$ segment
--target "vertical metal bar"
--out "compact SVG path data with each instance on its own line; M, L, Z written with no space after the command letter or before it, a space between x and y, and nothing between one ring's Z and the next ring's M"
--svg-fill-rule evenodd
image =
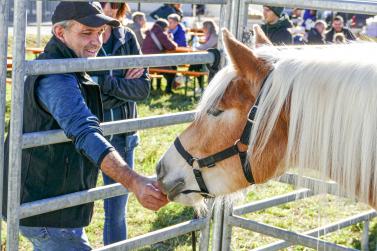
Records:
M230 30L233 35L237 36L238 18L239 13L240 3L241 0L233 0L232 3L232 12L231 10L232 15L230 21Z
M41 0L37 0L36 3L36 11L37 35L37 42L36 40L37 47L41 47L41 33L42 15L42 6L43 2Z
M9 162L8 191L7 220L7 250L10 251L18 250L19 215L20 199L21 160L23 113L24 94L25 50L26 20L26 0L14 0L14 20L13 65L13 69L12 76L13 80L12 87L11 123L10 130L10 145Z
M369 220L368 220L364 222L363 230L362 234L361 243L361 250L365 251L369 251Z
M242 41L242 38L244 30L247 24L248 5L245 0L240 0L239 5L239 10L237 27L236 38L240 41Z
M230 251L231 249L231 242L232 226L229 224L228 219L230 218L228 217L233 215L233 206L232 202L227 202L229 203L225 203L224 210L223 228L222 241L222 251Z
M7 65L7 57L8 35L8 31L9 9L9 0L0 0L0 34L2 34L2 39L0 42L0 209L2 209L3 195L3 190L4 160L4 145L5 123L6 99L6 87ZM0 218L0 244L1 246L1 241L2 231L1 233L2 225L2 221Z
M215 201L214 217L213 230L212 250L215 251L221 251L222 230L223 228L224 208L224 201L222 198Z
M210 226L213 210L213 206L214 202L213 200L209 200L208 205L207 203L208 210L206 218L207 222L206 221L206 226L205 228L201 230L199 248L200 251L208 251L209 249L210 231Z

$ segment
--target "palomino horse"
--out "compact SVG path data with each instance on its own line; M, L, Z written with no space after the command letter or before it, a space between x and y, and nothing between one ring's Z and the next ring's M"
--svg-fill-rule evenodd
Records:
M287 167L295 167L313 170L338 183L343 192L376 208L377 160L377 65L377 46L372 44L333 45L322 48L307 48L278 50L272 46L259 27L255 27L256 43L267 45L251 50L239 42L227 31L223 30L223 37L231 64L218 73L207 88L198 107L196 119L176 140L157 164L158 181L170 200L189 205L199 205L204 197L230 194L254 184L262 183L283 173Z

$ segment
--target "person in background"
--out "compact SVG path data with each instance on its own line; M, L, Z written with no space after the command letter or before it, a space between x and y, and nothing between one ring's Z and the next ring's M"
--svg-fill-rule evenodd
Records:
M162 53L165 51L171 51L176 49L177 45L168 34L168 28L169 24L167 20L163 19L158 19L150 30L146 31L146 36L142 48L142 52L145 54L157 54ZM176 74L168 73L163 73L164 76L167 82L165 92L169 94L173 94L172 88L175 78ZM161 68L177 70L176 66L170 66L166 67L159 67ZM161 80L157 78L157 89L161 89Z
M209 20L204 21L202 25L203 25L203 30L205 37L205 38L204 42L195 46L194 44L194 48L196 50L206 50L212 48L217 48L218 39L219 35L218 27L215 22L211 19L207 19ZM190 71L206 71L205 66L206 65L190 65L189 70ZM203 93L204 90L204 76L199 76L198 79L200 88Z
M263 14L265 22L261 27L266 35L274 45L280 45L284 44L288 45L292 44L292 36L289 30L292 26L287 15L282 15L284 8L281 7L263 6Z
M187 47L186 34L186 33L181 24L180 23L181 19L179 15L174 13L168 16L169 29L169 33L173 35L173 39L176 44L181 47Z
M317 11L315 10L305 10L303 17L303 21L302 26L304 27L305 31L310 31L314 26L314 24L317 19Z
M97 183L99 170L118 182L135 195L138 201L145 207L153 210L157 210L168 202L167 198L159 189L159 185L157 181L141 175L132 170L116 150L103 135L100 123L103 119L103 107L100 86L93 82L92 78L86 72L73 72L28 76L24 82L25 93L22 133L63 129L66 136L72 141L62 143L40 146L22 150L20 194L20 202L25 203L95 188ZM107 25L116 27L120 25L119 21L104 15L101 5L96 2L59 2L52 16L52 35L43 52L36 60L86 58L95 57L102 46L102 37ZM21 219L20 224L20 231L33 245L34 250L91 250L84 228L89 225L93 215L95 203L91 202ZM7 219L7 190L9 167L9 136L5 143L5 152L3 190L3 217Z
M332 29L327 32L325 36L325 38L326 42L331 43L335 42L334 41L334 36L338 33L343 33L347 41L357 40L356 39L356 38L352 32L347 28L344 27L344 21L342 17L341 16L337 16L333 18L332 25Z
M127 26L129 28L135 33L137 40L141 48L145 37L143 29L147 28L146 27L146 18L144 13L142 12L135 12L132 14L132 18L133 22L132 23L128 23Z
M148 96L150 91L150 81L147 73L147 69L139 68L134 69L105 71L98 73L89 73L96 77L101 88L105 122L135 118L137 117L136 105L135 101L145 100ZM104 200L104 206L105 218L103 234L103 240L105 245L107 245L127 239L127 220L126 215L128 195L123 195ZM141 51L135 35L130 29L123 26L115 27L107 26L103 36L103 45L98 54L99 57L110 56L140 55ZM139 138L136 132L129 132L125 134L110 135L109 140L110 142L128 164L130 168L134 168L134 154L135 148L138 144ZM101 2L102 7L106 16L116 19L121 23L123 22L126 5L125 3L117 3ZM102 173L104 184L108 185L116 182L104 173Z
M321 44L325 44L325 34L324 36L327 26L327 24L322 20L318 20L317 22L316 20L314 27L308 32L308 36L307 41L308 39L308 44L315 44L319 45Z
M156 20L161 18L163 19L167 19L169 15L174 13L179 15L182 20L183 17L182 4L164 4L164 5L160 7L156 10L150 13L150 15L152 18Z
M203 30L205 37L204 42L194 47L194 49L199 50L206 50L210 48L216 48L217 46L219 34L218 27L215 22L211 19L207 19L209 20L204 21L202 25L203 25Z

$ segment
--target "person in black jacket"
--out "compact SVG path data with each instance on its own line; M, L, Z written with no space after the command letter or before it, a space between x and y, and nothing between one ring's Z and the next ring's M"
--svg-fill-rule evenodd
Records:
M347 41L357 40L356 39L356 38L352 32L348 29L344 27L344 21L342 17L341 16L337 16L333 18L332 25L332 29L326 33L326 37L325 38L326 42L331 43L335 42L334 41L334 38L337 32L338 33L343 33Z
M308 33L308 44L317 44L317 45L321 44L325 44L324 37L324 35L327 25L323 20L319 20L317 21L316 21L314 26Z
M292 44L292 35L288 29L292 27L292 25L287 15L282 15L284 8L280 7L264 6L263 9L263 14L265 22L261 27L266 35L274 45L284 45L282 44L288 45Z
M139 68L141 69L115 70L102 72L90 73L97 79L102 91L102 96L104 111L104 122L128 119L137 117L136 106L135 101L143 100L147 98L150 92L150 80L147 73L147 69ZM126 209L128 199L128 195L123 195L104 200L105 219L103 235L104 244L106 245L123 240L127 238ZM112 27L108 26L103 36L103 45L97 56L113 56L140 55L141 51L135 34L128 28L122 26L116 27ZM139 138L136 132L130 132L125 134L111 135L109 139L111 143L128 164L131 169L134 165L134 149L138 144ZM126 7L125 3L111 3L101 2L105 15L118 20L122 24L125 15ZM116 182L104 173L102 173L105 186Z

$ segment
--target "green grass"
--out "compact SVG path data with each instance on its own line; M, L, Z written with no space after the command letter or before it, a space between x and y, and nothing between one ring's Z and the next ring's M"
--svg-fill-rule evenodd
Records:
M304 199L297 202L293 202L246 215L245 217L289 230L301 232L336 221L348 216L368 210L367 206L355 203L348 199L322 195ZM156 213L142 208L131 194L128 208L128 225L129 237L133 237L168 226L191 219L193 215L193 210L175 203L171 203ZM136 151L135 167L137 171L146 175L154 175L154 167L157 161L174 139L187 125L177 125L140 131L141 142ZM164 114L193 109L197 101L190 97L184 97L182 87L176 95L164 95L160 92L154 91L147 101L138 104L140 117ZM247 250L273 242L273 238L237 228L233 228L231 246L233 250ZM239 204L266 198L286 193L295 190L292 186L272 181L266 184L252 187L244 200L239 202ZM323 239L354 248L360 248L360 242L363 225L360 223L325 236ZM96 201L95 206L95 211L92 222L86 229L88 237L93 247L101 247L104 216L102 201ZM140 249L144 251L149 250L191 250L191 235L185 235L171 240ZM373 220L370 225L370 239L369 243L370 249L375 249L377 241L377 220ZM20 250L31 250L31 245L24 237L20 237ZM7 118L9 118L10 89L8 85L7 90ZM309 250L308 248L294 246L286 250ZM3 245L5 242L5 224L3 224ZM99 179L98 185L102 185L102 179Z

